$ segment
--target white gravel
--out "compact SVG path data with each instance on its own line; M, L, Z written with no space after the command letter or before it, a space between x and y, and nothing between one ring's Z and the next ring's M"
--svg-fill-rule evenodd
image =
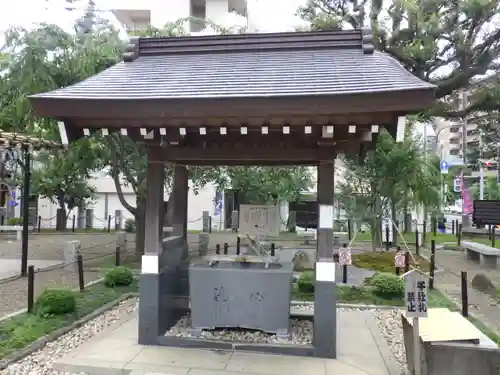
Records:
M54 361L70 351L78 347L86 341L113 324L124 318L136 309L138 300L137 298L130 298L122 302L114 308L90 321L81 327L68 333L49 343L42 349L9 366L7 369L0 371L0 375L75 375L70 373L63 373L52 370L52 365Z
M372 310L373 314L378 326L380 329L383 336L386 340L393 356L400 366L401 374L409 374L406 364L406 357L404 345L403 330L400 315L402 311L395 309L389 310Z
M290 339L278 338L276 335L260 331L253 330L235 329L205 330L201 333L201 338L212 340L218 340L241 341L251 343L282 343L300 345L311 344L313 337L313 326L312 321L295 319L290 319L291 323L291 335ZM187 337L196 337L188 330L191 326L191 319L189 313L179 320L177 324L166 333L166 336Z

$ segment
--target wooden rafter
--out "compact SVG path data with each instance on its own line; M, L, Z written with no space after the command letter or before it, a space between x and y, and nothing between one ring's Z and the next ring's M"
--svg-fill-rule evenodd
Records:
M33 136L10 132L4 132L0 130L0 145L7 148L18 148L25 149L25 148L37 150L42 149L56 148L60 148L63 146L59 143L54 141L47 140Z

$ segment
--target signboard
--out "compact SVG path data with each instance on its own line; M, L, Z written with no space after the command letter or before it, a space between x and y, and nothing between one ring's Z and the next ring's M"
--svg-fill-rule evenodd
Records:
M339 264L342 265L351 265L352 263L351 251L350 247L343 247L339 249Z
M402 252L397 252L394 259L396 268L403 268L405 265L405 254Z
M477 225L500 225L500 200L473 200L473 222Z
M440 163L440 170L442 174L447 174L448 172L449 166L447 161L443 160Z
M462 179L460 177L456 177L454 180L454 192L461 192Z
M416 270L408 272L404 277L405 287L405 294L406 316L409 318L424 318L428 316L427 285L427 277Z

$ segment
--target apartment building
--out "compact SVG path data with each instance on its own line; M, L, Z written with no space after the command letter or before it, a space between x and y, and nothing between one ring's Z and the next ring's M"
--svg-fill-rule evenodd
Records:
M145 9L116 9L112 11L118 21L128 30L140 29L150 24L157 27L161 27L167 23L190 17L211 22L224 27L238 29L246 29L249 27L247 15L248 12L246 0L169 0L168 5L159 1L151 1L150 6ZM198 20L191 20L185 24L185 31L192 34L202 32L207 28L206 23Z

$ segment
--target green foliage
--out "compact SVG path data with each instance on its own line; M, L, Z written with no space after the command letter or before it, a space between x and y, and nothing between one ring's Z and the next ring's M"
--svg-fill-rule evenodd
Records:
M7 224L13 226L22 225L23 223L23 218L21 217L17 217L19 218L8 218L7 220Z
M385 6L382 0L367 1L349 0L344 1L332 0L311 0L304 6L300 7L297 14L310 23L313 30L329 30L339 28L351 28L360 29L367 26L373 30L375 47L398 60L408 71L422 79L437 85L436 97L441 100L431 113L440 115L454 116L477 110L500 109L500 90L479 89L480 94L474 96L465 111L457 109L457 91L468 86L470 82L489 71L499 72L498 60L500 49L500 24L493 21L500 11L500 3L496 0L467 0L451 3L446 0L396 0Z
M132 270L126 267L121 266L117 266L109 269L105 272L104 282L107 287L126 286L132 284L134 278Z
M403 296L404 292L404 282L402 278L393 274L387 273L378 273L373 276L370 282L374 289L374 293L382 297L389 298L395 298Z
M72 313L61 315L20 314L10 318L0 321L0 358L5 358L48 334L67 326L89 314L108 303L113 301L127 293L138 291L138 285L135 281L132 285L126 287L108 288L102 283L98 283L87 287L84 292L75 293L76 305L76 310Z
M313 293L314 291L315 285L315 281L314 272L312 271L305 271L301 273L297 282L297 286L299 291L303 293Z
M225 168L217 182L222 189L227 188L237 189L241 195L240 199L241 203L262 204L270 203L277 204L279 200L293 201L299 198L301 192L308 189L312 186L310 169L303 167L234 167L230 168Z
M375 150L367 154L361 162L357 156L347 155L343 161L346 168L345 177L337 186L336 198L349 217L372 228L373 246L380 246L381 240L380 218L389 216L392 211L393 219L396 212L405 209L422 205L430 210L438 212L441 206L439 161L434 157L425 158L420 148L419 142L411 133L400 143L396 142L391 135L383 131L378 138Z
M68 289L47 289L36 299L35 306L35 310L40 316L61 315L75 312L76 304L75 293Z
M388 273L393 273L395 269L394 260L396 253L394 252L361 252L363 253L352 254L352 262L353 266L374 271ZM416 264L412 258L410 258L410 266L419 266L423 270L427 271L429 268L429 264L427 260L420 257L414 256L414 257L418 263ZM407 240L412 240L412 238L407 238ZM413 236L414 239L414 233Z
M132 219L130 218L125 221L124 230L126 232L131 233L135 233L136 229L136 223L135 219Z

